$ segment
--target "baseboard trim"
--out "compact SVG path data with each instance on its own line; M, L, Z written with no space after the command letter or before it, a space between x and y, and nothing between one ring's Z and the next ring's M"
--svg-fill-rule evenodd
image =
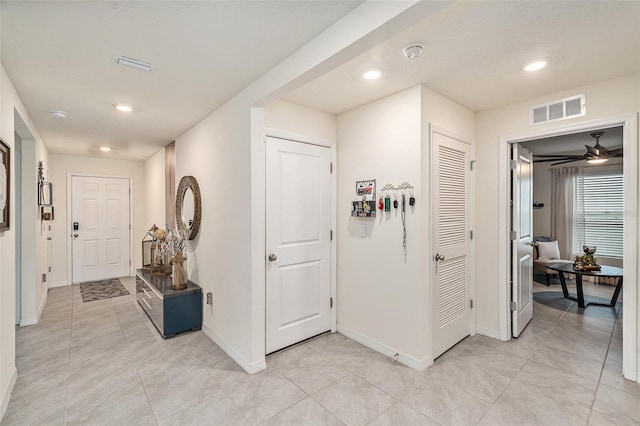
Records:
M500 340L499 339L499 332L497 331L484 328L480 327L476 327L476 334L478 334L489 337Z
M26 318L22 318L19 325L22 326L20 327L25 326L34 325L38 323L43 310L47 300L48 294L46 291L42 299L35 317Z
M71 285L66 281L59 281L57 282L52 282L49 288L63 287Z
M0 402L0 421L2 420L6 412L11 396L13 390L17 379L17 369L18 368L14 367L10 378L6 388L3 391Z
M397 350L387 345L360 333L338 324L337 327L337 331L345 336L374 350L392 359L397 359L397 361L415 370L422 371L434 364L430 356L420 359Z
M219 336L212 330L203 324L202 327L202 331L210 338L242 368L249 374L254 374L265 369L266 369L266 362L263 358L263 360L251 363L239 354Z

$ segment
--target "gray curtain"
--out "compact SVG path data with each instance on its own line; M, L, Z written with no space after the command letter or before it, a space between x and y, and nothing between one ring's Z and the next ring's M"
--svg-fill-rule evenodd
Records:
M562 259L572 260L574 257L574 217L575 197L576 179L580 172L579 167L563 167L559 168L551 169L552 178L551 181L551 237L558 241L560 253Z

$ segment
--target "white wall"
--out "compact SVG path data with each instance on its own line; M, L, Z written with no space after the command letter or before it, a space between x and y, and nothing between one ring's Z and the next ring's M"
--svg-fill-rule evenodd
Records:
M422 86L418 86L338 115L338 206L337 210L338 234L338 329L377 346L385 353L399 353L401 361L418 368L425 368L429 363L429 304L428 293L432 262L428 258L430 240L429 229L429 191L430 169L428 132L430 123L460 136L471 143L475 133L473 112ZM376 219L350 218L351 202L356 200L355 181L376 178L378 192L387 183L397 186L405 180L413 185L417 201L415 207L408 207L406 216L407 238L407 250L405 255L402 248L402 229L399 211L392 208L391 213L378 212ZM367 238L360 238L360 224L367 224Z
M427 204L420 197L414 207L406 206L407 250L403 253L400 209L385 213L378 210L376 218L354 218L350 216L353 201L358 199L355 192L356 181L376 179L377 192L387 183L397 186L405 180L413 185L415 194L421 190L420 154L421 150L421 90L419 86L338 115L338 169L337 236L338 248L337 283L337 310L338 330L346 333L355 332L381 344L418 362L427 356L421 309L422 298L420 288L421 236L424 231L420 225L420 214ZM367 238L359 237L361 224L367 226Z
M0 233L0 377L0 417L4 414L16 379L15 354L15 238L15 223L12 219L11 229ZM15 172L14 155L14 136L16 131L22 131L16 128L16 114L22 117L25 130L33 136L38 155L46 157L46 151L35 127L29 118L28 114L13 85L6 73L4 68L0 63L0 136L11 148L11 173ZM10 211L11 218L15 218L15 180L12 175L10 200L11 204ZM29 255L36 257L35 250Z
M57 286L70 285L72 278L68 269L68 250L71 243L72 228L67 217L67 206L69 194L67 192L68 175L72 173L92 174L96 176L132 177L133 211L132 225L133 239L133 254L132 259L136 268L141 266L141 242L151 225L145 219L145 207L147 186L145 180L145 165L142 161L122 160L67 155L51 154L49 158L54 197L53 201L55 208L55 218L52 224L52 263L51 286ZM164 197L164 177L161 183L162 189L157 196Z
M280 100L272 103L264 107L264 124L265 128L287 133L293 136L297 135L312 139L328 142L334 144L336 140L336 116L309 108Z
M532 132L528 122L528 110L529 106L582 93L586 94L587 116L565 121L559 124L554 123L537 126L535 130L553 129L563 125L602 118L635 114L640 110L640 73L627 76L590 85L499 108L477 113L477 143L476 156L478 161L477 165L476 184L478 188L487 188L476 192L476 217L477 231L476 246L479 253L488 248L497 249L499 242L498 237L499 229L505 225L498 223L498 190L497 186L499 169L499 138ZM498 289L499 272L497 256L483 256L477 266L478 300L477 320L479 326L497 333L500 313Z
M201 286L203 293L213 292L213 306L204 305L203 325L206 332L241 365L248 370L252 369L252 331L251 240L251 198L250 107L244 101L236 99L226 104L182 136L176 139L175 153L176 161L176 181L187 175L193 175L197 180L201 191L202 207L201 227L198 236L188 244L188 262L189 278Z
M165 150L161 150L144 162L145 182L144 194L140 196L145 198L144 223L145 224L141 231L146 231L154 224L163 229L166 225L165 212ZM137 244L133 249L137 249Z

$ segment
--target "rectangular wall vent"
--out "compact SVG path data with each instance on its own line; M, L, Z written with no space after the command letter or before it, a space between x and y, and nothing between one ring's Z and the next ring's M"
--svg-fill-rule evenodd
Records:
M585 94L569 97L544 104L530 107L529 118L530 126L578 117L586 115L586 107Z

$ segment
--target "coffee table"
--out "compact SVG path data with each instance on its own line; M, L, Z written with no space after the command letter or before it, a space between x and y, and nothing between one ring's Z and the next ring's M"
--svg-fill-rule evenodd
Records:
M547 268L558 272L563 292L564 298L570 299L578 302L579 308L584 308L589 305L610 306L615 306L617 299L622 288L623 280L623 268L601 265L601 271L577 270L573 270L573 264L569 263L551 263L546 265ZM582 276L607 277L619 278L611 300L609 304L604 303L590 302L585 304L583 291ZM569 295L565 279L567 273L576 275L576 284L577 298Z

